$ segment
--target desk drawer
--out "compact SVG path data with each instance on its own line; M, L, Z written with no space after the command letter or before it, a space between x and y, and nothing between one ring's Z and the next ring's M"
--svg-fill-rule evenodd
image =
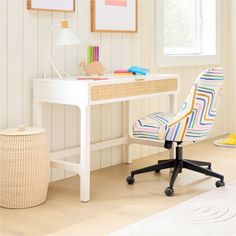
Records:
M136 96L155 93L159 93L178 90L177 89L178 84L177 79L163 79L165 80L138 81L127 83L114 84L100 85L93 86L91 89L91 100L93 101L110 99L117 98L127 97L132 96Z

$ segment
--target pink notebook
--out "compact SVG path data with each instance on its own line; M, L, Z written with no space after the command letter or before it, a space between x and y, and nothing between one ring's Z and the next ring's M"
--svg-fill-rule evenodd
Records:
M77 80L108 80L108 78L104 78L100 77L93 78L89 77L91 78L83 77L85 78L77 78Z
M133 73L127 70L125 70L119 69L121 70L116 70L112 73Z

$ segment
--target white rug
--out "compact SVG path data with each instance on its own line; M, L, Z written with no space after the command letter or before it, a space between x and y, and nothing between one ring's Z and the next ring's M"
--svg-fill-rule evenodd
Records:
M225 236L236 236L236 181L224 187L203 194L177 205L162 212L139 221L109 235L110 236L163 236L167 235L196 236L216 236L220 235Z

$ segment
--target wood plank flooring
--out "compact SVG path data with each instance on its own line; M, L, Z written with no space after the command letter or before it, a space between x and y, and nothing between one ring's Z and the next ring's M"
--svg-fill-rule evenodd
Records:
M132 165L121 164L92 172L91 181L91 201L88 203L81 203L79 199L79 176L73 177L50 184L46 203L34 208L19 210L5 209L1 208L0 212L1 220L1 235L15 235L19 236L26 235L34 236L43 235L70 235L93 236L104 235L115 230L163 210L192 197L215 188L215 179L196 173L185 170L179 175L174 188L175 192L174 197L166 197L164 194L165 187L168 186L169 176L169 170L163 171L159 174L150 173L141 175L136 177L136 183L132 186L127 185L125 179L131 170L155 163L160 159L167 158L167 152L134 161ZM189 145L184 148L184 158L211 161L213 170L225 175L226 184L236 178L236 149L231 148L221 148L213 146L213 140L209 140L201 143Z

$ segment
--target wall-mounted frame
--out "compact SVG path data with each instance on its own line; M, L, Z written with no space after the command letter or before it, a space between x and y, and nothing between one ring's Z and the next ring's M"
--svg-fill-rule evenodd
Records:
M35 10L50 11L69 12L74 12L75 10L75 0L27 0L27 9L30 10Z
M91 32L119 32L136 33L138 30L138 0L91 0Z

